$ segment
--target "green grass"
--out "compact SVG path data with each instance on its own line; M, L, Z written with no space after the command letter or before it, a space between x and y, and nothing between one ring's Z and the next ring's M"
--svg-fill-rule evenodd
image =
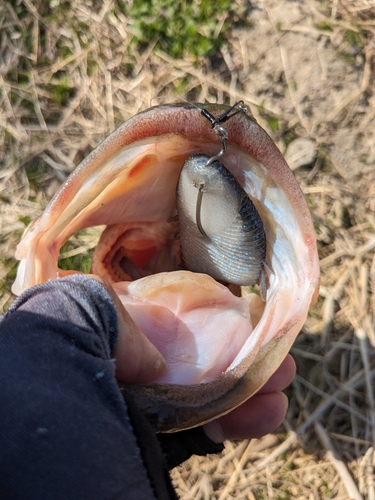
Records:
M324 20L317 23L315 23L315 26L318 30L323 31L333 31L333 29L330 23L325 20Z
M0 280L0 298L3 299L3 296L9 296L8 300L2 302L2 307L0 307L0 314L5 313L9 308L12 302L14 297L11 295L9 293L14 282L16 277L18 265L18 261L13 257L0 257L0 268L2 268L6 271L3 276Z
M362 48L364 47L363 38L360 33L357 32L349 29L347 29L344 34L344 40L348 42L351 46L355 47Z
M128 16L131 29L135 36L133 46L141 50L153 40L157 40L157 46L172 56L179 58L187 55L196 58L203 56L212 57L227 41L227 34L234 25L247 25L246 17L236 4L229 0L217 0L213 2L209 0L199 0L177 2L173 0L134 0L130 6L127 2L117 1L118 7Z
M97 227L91 227L80 231L71 237L63 246L60 250L60 255L58 264L60 269L65 270L74 270L82 272L86 274L90 272L92 258L94 251L93 245L95 245L99 239L101 233L101 229Z
M91 253L89 254L79 254L71 257L59 259L59 268L63 270L72 270L79 271L86 274L90 273L90 270L92 257Z
M93 250L89 250L86 252L84 252L64 258L60 256L58 263L60 269L65 270L74 270L82 272L86 274L90 272ZM65 245L60 249L60 254L66 254L73 251L77 248L77 243L70 240L65 243Z
M278 131L280 126L280 122L279 119L273 116L269 115L267 115L267 123L271 131L274 132Z
M63 76L62 78L48 85L47 89L50 93L53 101L57 104L62 106L66 105L73 96L76 90L69 84L69 80L67 76Z

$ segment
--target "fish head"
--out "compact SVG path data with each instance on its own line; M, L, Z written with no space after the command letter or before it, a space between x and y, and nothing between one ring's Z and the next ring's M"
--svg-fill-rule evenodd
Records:
M202 108L216 117L228 110L227 106L180 103L153 107L130 118L98 146L73 172L38 219L29 227L18 246L16 256L20 262L13 290L18 295L31 286L66 275L58 266L59 251L70 236L84 228L101 225L106 226L95 251L91 271L110 282L135 322L167 359L166 371L152 384L127 386L125 390L132 395L158 432L172 432L200 425L230 411L254 394L280 365L305 321L310 305L316 300L319 284L319 269L315 233L309 209L294 176L273 141L251 116L241 111L224 123L228 136L226 151L221 160L250 197L263 223L266 236L265 287L262 298L252 289L243 288L240 296L232 293L229 287L217 282L209 275L182 269L176 217L176 188L183 163L195 154L217 155L221 147L220 139L201 112Z

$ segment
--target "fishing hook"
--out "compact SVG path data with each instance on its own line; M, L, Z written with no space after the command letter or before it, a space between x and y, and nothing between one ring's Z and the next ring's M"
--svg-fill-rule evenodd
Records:
M221 149L219 153L208 160L205 166L209 165L220 159L226 151L227 148L228 132L226 128L222 124L240 112L249 113L249 109L241 99L216 118L206 109L201 110L202 115L211 122L211 127L221 140ZM200 184L197 198L196 215L196 223L200 232L203 236L207 236L201 223L201 218L200 214L203 196L203 184Z
M196 224L198 229L202 235L208 237L206 233L203 228L201 221L201 208L203 196L204 188L204 182L199 185L198 191L196 209Z

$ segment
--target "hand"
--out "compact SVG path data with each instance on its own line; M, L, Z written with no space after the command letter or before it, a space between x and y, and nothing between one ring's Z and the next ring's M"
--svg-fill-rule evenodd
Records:
M261 437L271 432L281 424L286 414L288 403L287 397L281 391L287 387L294 377L296 368L293 358L289 354L278 369L258 392L243 404L226 415L204 425L205 432L213 441L221 442L227 439L237 440ZM116 378L120 381L128 384L137 383L146 383L155 380L163 371L165 367L165 359L135 324L128 313L110 284L96 275L90 276L104 286L114 302L119 322L119 333L115 352L116 362Z
M258 392L244 403L229 413L205 425L204 429L209 438L216 442L222 442L227 439L236 440L258 438L273 431L281 424L285 417L288 405L288 400L285 394L280 392L287 387L294 378L296 369L294 359L288 354L278 369Z
M161 375L165 367L165 360L163 356L136 325L128 313L110 284L101 278L95 275L90 275L90 277L96 280L105 288L112 299L118 316L118 324L119 332L115 351L116 365L116 378L120 381L127 384L142 383L151 382Z

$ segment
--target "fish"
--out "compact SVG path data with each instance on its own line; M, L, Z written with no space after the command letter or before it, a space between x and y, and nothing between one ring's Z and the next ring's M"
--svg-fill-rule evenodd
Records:
M16 257L20 262L12 291L18 295L31 286L76 272L58 269L59 250L72 234L90 226L105 226L92 259L91 272L110 282L132 318L166 359L166 370L153 383L128 385L121 389L131 395L157 432L175 432L201 425L229 412L252 396L278 368L303 325L310 306L316 301L319 289L319 264L315 232L311 215L299 185L274 142L250 114L241 109L231 115L227 105L183 102L156 106L134 115L103 141L72 173L37 220L30 225L17 247ZM227 138L220 160L249 197L262 223L266 239L263 294L256 287L238 287L242 294L232 293L231 287L206 273L187 269L184 265L178 233L177 188L184 163L196 154L216 158L223 142L206 117L229 116L225 123Z
M253 285L259 282L262 274L266 253L266 240L262 221L252 202L242 187L221 162L206 155L193 155L183 164L177 188L177 206L179 225L179 236L182 262L191 271L205 273L217 280L227 283L246 286Z

